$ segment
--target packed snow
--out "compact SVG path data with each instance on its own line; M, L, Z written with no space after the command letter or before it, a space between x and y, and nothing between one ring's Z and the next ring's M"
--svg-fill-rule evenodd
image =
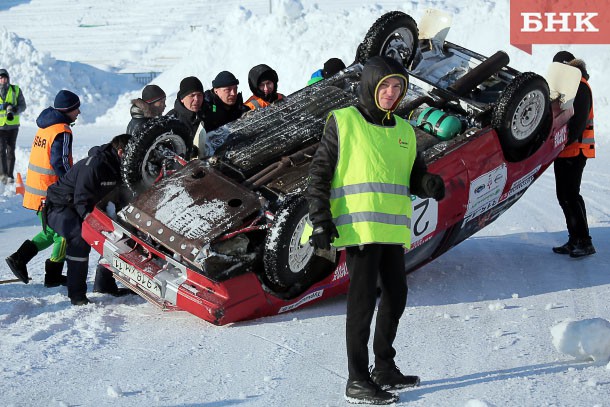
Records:
M3 0L0 4L0 67L9 70L12 82L22 86L28 105L18 140L16 171L25 174L37 115L63 87L77 92L84 104L75 129L74 159L85 157L87 150L124 131L129 119L129 101L142 91L136 74L155 72L154 82L168 93L168 107L172 105L181 78L196 74L208 89L216 73L227 68L240 79L240 88L248 98L247 72L255 64L266 63L278 70L281 92L288 94L302 87L328 57L338 57L351 64L357 45L373 22L387 10L403 10L417 20L428 6L455 14L448 40L489 56L500 48L509 54L513 68L545 73L553 54L562 47L587 61L594 93L598 157L586 165L582 187L596 254L580 260L554 254L550 248L567 240L563 216L555 199L552 169L546 172L515 205L490 226L409 276L409 300L396 340L397 364L405 373L421 375L421 387L400 392L398 405L454 407L545 406L610 406L610 230L610 166L608 158L608 90L605 68L610 65L610 48L606 45L535 45L531 56L509 45L509 0L458 0L401 1L311 0L203 1L199 0L128 2L121 0ZM163 312L137 296L117 298L91 293L92 305L74 308L67 299L65 287L46 289L43 285L44 252L29 263L31 283L0 284L0 406L234 406L344 406L343 394L347 373L344 338L345 297L339 297L281 315L217 327L184 312ZM5 258L40 229L36 215L22 208L13 186L0 186L0 257ZM0 280L15 278L3 260L0 264ZM90 288L98 255L91 253Z

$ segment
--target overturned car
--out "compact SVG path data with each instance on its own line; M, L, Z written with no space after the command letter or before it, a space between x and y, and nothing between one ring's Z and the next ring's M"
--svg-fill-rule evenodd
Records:
M581 75L568 66L553 66L548 81L533 72L522 73L508 67L509 56L501 51L488 58L445 40L448 29L447 16L427 12L418 27L411 17L401 12L390 12L377 19L358 48L354 63L336 75L291 94L279 103L253 112L213 132L198 136L199 159L185 161L194 147L186 129L176 120L168 116L151 122L129 143L123 168L124 187L107 196L84 221L83 237L99 252L117 279L151 302L166 310L185 310L217 325L285 312L347 291L349 280L341 252L316 250L308 243L308 214L304 194L309 164L321 137L326 117L331 110L354 104L363 62L375 55L386 55L401 61L411 74L407 95L395 113L413 122L419 148L431 172L441 175L447 188L444 201L417 198L413 202L412 247L404 253L408 272L428 263L490 223L511 206L556 158L566 141L566 124L573 112L570 105ZM125 189L138 193L134 199Z

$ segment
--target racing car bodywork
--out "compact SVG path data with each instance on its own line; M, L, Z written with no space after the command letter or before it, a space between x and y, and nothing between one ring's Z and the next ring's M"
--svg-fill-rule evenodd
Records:
M412 18L402 12L391 12L377 19L358 48L355 63L336 75L294 93L275 105L254 111L214 132L198 136L199 159L191 160L176 172L153 183L172 166L176 153L186 156L193 145L175 119L165 117L149 124L128 146L122 175L128 188L140 193L133 199L125 199L125 190L119 189L99 203L83 224L83 237L100 253L118 280L164 310L185 310L216 325L281 313L346 292L349 279L341 251L315 251L308 243L307 205L303 197L309 163L321 136L328 111L354 104L363 62L373 55L388 55L401 61L410 72L409 92L395 113L413 122L419 147L431 171L443 177L447 194L442 201L416 198L413 202L412 245L404 257L409 272L431 261L493 221L521 197L525 191L554 160L567 140L566 124L572 114L568 93L551 91L544 78L531 72L521 73L507 66L509 57L501 51L488 58L444 40L448 27L431 27L429 18L420 32Z

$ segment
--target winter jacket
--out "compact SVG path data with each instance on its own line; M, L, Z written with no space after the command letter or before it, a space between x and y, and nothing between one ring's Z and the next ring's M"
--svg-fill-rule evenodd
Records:
M50 163L57 176L59 177L65 174L72 166L72 147L73 133L67 130L57 134L51 144ZM70 118L63 113L51 107L48 107L42 111L36 121L37 126L42 129L49 127L56 124L65 124L70 127L71 122Z
M127 134L134 135L142 129L146 122L152 118L156 117L153 107L142 99L138 98L131 101L132 105L130 109L130 113L132 118L127 127L126 132Z
M310 166L308 184L306 191L306 196L308 201L310 221L315 225L333 219L330 209L330 186L336 171L338 159L338 128L335 118L331 113L326 123L321 141ZM367 76L363 74L360 84L359 100L356 107L366 122L377 126L392 127L396 124L392 111L384 111L377 107L375 91L379 82L388 75L398 73L405 75L404 69L393 66L389 66L381 61L370 69ZM427 197L422 184L423 177L427 172L426 164L422 157L418 154L415 159L410 176L410 192L421 197ZM404 92L395 104L397 105L404 96Z
M241 92L237 94L237 99L235 104L231 106L226 105L211 89L204 92L204 101L202 106L204 127L207 132L214 130L241 117L246 112L250 109L243 104L243 98Z
M19 117L22 112L26 110L26 103L23 95L23 91L17 85L7 84L0 86L0 131L7 130L11 130L19 127L20 123ZM6 116L7 112L7 108L6 104L11 104L13 107L12 111L13 115L13 119L9 121Z
M573 104L574 108L574 114L568 124L568 138L567 145L559 156L562 157L572 157L578 155L582 149L586 157L591 158L595 157L595 149L593 123L593 98L591 89L588 83L589 76L584 61L576 59L569 64L580 69L582 76ZM583 137L586 138L587 143L583 145Z
M79 161L63 176L54 184L49 187L47 193L47 202L51 210L55 208L70 207L79 215L81 223L87 214L93 211L95 205L114 188L121 183L120 168L120 159L116 150L109 144L91 148L87 157Z

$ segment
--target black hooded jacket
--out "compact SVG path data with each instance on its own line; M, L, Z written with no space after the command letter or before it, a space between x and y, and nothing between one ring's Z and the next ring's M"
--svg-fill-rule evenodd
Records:
M211 89L204 92L204 101L202 106L204 127L207 132L214 130L241 117L243 113L249 111L248 107L244 106L241 91L237 96L235 104L231 106L226 105Z
M338 157L338 130L335 118L331 115L327 121L321 141L310 166L308 184L306 192L309 208L310 221L314 224L332 220L330 208L330 187L337 163ZM404 91L391 111L384 111L377 105L375 92L379 83L389 76L394 75L401 75L408 77L406 70L398 62L388 58L374 57L368 61L361 78L357 108L367 122L378 125L391 127L395 125L395 120L392 111L400 102L406 93L406 86L403 87ZM422 185L422 177L428 170L422 157L418 153L411 174L410 187L413 194L426 198Z
M248 76L248 83L250 89L255 96L271 103L278 100L277 86L279 81L276 71L267 65L263 64L259 64L251 69ZM257 86L264 80L270 80L274 85L274 91L268 95L266 95Z
M593 104L593 97L590 88L585 83L580 82L573 104L574 108L574 114L568 124L568 145L576 141L582 141L582 135L586 128L589 114ZM589 80L589 75L586 69L586 64L581 59L575 59L568 64L575 67L581 71L582 76L585 80Z
M120 167L120 159L116 150L109 144L94 147L88 152L88 157L79 161L64 175L55 183L50 186L47 191L47 203L50 208L72 207L80 217L81 222L86 215L92 211L98 202L121 182ZM56 230L59 234L61 231Z

